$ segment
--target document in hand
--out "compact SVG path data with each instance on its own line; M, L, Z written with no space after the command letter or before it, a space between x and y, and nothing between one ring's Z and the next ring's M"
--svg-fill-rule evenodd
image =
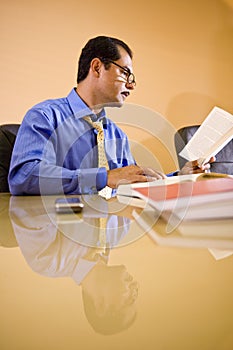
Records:
M211 157L216 155L233 137L233 115L220 108L215 106L211 111L192 138L191 139L179 154L181 156L186 159L190 161L198 159L199 166L207 162Z
M213 202L217 203L218 202L221 207L221 201L232 200L233 198L233 178L215 178L213 179L192 182L192 181L176 183L159 186L148 183L148 187L138 187L133 190L133 195L141 198L158 211L176 210L180 208L187 208L194 205L202 205L206 204L206 208L208 209L208 204Z

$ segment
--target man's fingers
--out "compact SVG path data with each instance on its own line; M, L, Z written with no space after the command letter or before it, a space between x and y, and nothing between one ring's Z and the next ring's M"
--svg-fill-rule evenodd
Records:
M190 163L190 167L193 167L191 168L196 169L200 167L198 163L198 160L193 160L195 161L188 162L187 165Z
M143 173L146 176L150 178L158 179L162 179L166 178L166 175L160 171L152 169L153 168L142 167Z
M107 185L112 188L117 188L120 184L124 184L140 182L149 182L157 180L166 178L166 175L159 171L156 171L150 168L141 167L136 165L132 165L121 168L117 168L112 170L108 170L108 176Z

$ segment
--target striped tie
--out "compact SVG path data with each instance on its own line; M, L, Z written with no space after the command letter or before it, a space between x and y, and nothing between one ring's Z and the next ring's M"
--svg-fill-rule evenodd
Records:
M89 116L82 118L85 120L94 128L98 131L97 137L98 155L98 167L105 167L109 171L109 167L108 162L106 156L104 144L104 133L102 121L94 122L92 120ZM112 194L112 189L107 186L102 189L102 190L98 192L98 194L106 199L110 199Z

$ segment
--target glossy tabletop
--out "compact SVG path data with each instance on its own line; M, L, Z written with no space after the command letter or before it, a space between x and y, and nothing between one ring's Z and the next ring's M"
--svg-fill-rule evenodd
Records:
M106 349L213 350L233 350L233 344L233 229L233 221L227 220L219 222L215 234L210 222L199 228L197 223L194 231L186 233L177 230L167 233L165 222L149 211L120 204L116 199L108 202L98 197L82 197L85 207L81 214L56 214L54 206L55 197L14 197L7 194L0 194L0 292L1 300L0 350L81 349Z

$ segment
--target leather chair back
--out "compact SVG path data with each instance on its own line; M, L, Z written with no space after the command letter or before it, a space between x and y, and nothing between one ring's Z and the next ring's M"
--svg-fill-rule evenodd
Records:
M0 192L9 192L8 179L8 175L11 157L17 133L20 126L20 124L2 124L4 125L0 125Z

